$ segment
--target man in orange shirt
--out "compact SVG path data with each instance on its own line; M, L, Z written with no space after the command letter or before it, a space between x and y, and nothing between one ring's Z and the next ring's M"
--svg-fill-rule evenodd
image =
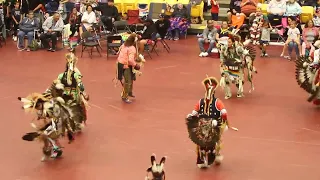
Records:
M220 154L221 144L221 136L223 132L227 129L228 125L227 116L227 112L221 100L213 96L218 85L218 81L213 77L208 77L203 80L203 84L206 90L205 98L200 99L200 100L196 105L192 113L187 115L187 122L190 138L194 142L197 144L197 164L199 168L207 167L214 163L214 162L219 165L224 157ZM204 124L208 125L208 121L212 129L209 133L206 133L206 126L201 126ZM212 141L208 142L208 136L214 136ZM211 134L211 132L215 131L216 133ZM206 159L206 154L208 155Z

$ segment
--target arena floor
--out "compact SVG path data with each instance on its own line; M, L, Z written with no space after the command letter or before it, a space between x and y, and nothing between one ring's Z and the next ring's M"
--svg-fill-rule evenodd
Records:
M187 39L169 43L172 50L169 54L159 46L159 56L153 55L153 59L146 57L147 63L143 70L144 74L135 82L134 92L137 97L133 104L124 104L120 98L120 87L114 87L112 80L115 75L115 56L107 60L105 55L101 58L96 55L91 60L86 53L80 60L78 66L84 76L84 82L92 103L89 112L88 126L72 145L63 141L65 149L62 159L41 163L41 149L39 143L22 141L21 136L32 129L28 123L33 117L25 114L21 108L21 103L17 100L17 96L25 96L33 92L42 92L65 68L64 50L55 53L43 51L33 52L18 52L12 41L0 50L0 83L2 124L0 128L1 155L0 176L2 180L123 180L127 179L136 180L143 179L150 164L150 154L155 153L159 156L169 156L165 167L168 180L298 180L303 179L316 180L320 179L318 168L320 160L320 134L319 119L320 109L307 102L308 95L297 85L294 72L294 63L279 58L280 51L279 46L270 47L269 58L258 58L255 63L259 72L255 77L255 92L248 94L248 84L246 84L246 97L242 99L234 98L224 101L222 90L217 90L217 97L222 98L227 108L230 122L240 131L228 131L224 136L224 146L223 153L225 157L222 166L200 171L196 166L195 145L189 140L184 121L186 114L190 113L198 99L204 96L204 89L201 82L207 75L219 77L219 60L211 58L199 58L195 36Z

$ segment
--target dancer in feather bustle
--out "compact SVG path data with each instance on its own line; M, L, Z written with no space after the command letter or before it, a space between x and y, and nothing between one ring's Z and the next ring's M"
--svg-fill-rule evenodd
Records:
M320 75L319 70L320 66L319 62L320 56L320 49L317 49L312 53L310 57L306 57L302 56L297 59L296 64L296 79L300 87L310 94L310 96L308 99L309 102L313 102L313 104L318 105L320 105Z
M214 163L220 164L223 158L223 157L220 153L222 141L221 140L221 136L224 131L227 130L229 122L227 120L227 112L222 101L214 96L216 88L218 87L218 81L213 77L208 77L203 80L203 84L206 90L205 97L201 99L196 105L192 113L187 115L187 120L186 118L190 138L197 146L197 164L199 168L207 167Z
M57 81L64 85L64 96L63 96L66 101L70 100L70 96L71 97L71 101L74 101L77 106L73 106L73 113L75 113L74 119L76 124L76 130L80 131L82 126L83 121L85 123L87 119L86 110L87 102L89 98L86 94L84 86L82 82L82 75L76 66L77 60L78 60L74 53L72 52L67 54L66 55L66 59L67 61L66 68L65 72L61 73L58 77Z
M236 35L236 31L235 34L229 34L228 45L220 44L220 55L221 63L220 70L222 78L221 77L220 83L221 87L225 90L225 99L230 99L232 95L231 93L230 84L235 84L238 90L237 93L237 97L243 97L244 95L243 85L245 81L245 67L248 71L248 80L251 84L251 88L249 92L255 89L254 88L252 80L253 76L253 72L257 72L254 66L253 67L253 62L255 58L256 53L253 47L248 46L244 46L241 42L241 36Z
M70 124L71 117L69 112L70 110L65 104L64 100L60 97L53 98L49 99L42 94L37 93L33 93L25 98L18 97L19 100L24 103L23 108L26 112L37 113L37 121L31 123L32 127L36 129L36 132L32 132L25 134L22 138L23 140L30 141L37 139L44 143L43 150L43 154L42 161L46 160L49 157L56 158L62 155L62 152L60 144L58 140L60 137L64 135L66 128L69 133L71 131Z

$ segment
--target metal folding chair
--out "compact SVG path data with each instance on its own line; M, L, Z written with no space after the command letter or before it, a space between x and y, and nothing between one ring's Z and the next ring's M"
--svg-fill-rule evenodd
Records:
M116 34L122 33L125 32L130 32L131 34L131 30L130 29L127 21L116 21L115 20L114 25L112 32Z

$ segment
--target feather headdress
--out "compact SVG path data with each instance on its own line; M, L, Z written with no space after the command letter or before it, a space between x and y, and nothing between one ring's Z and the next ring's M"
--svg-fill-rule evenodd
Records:
M22 102L23 102L23 109L27 112L31 112L37 107L38 103L50 102L48 101L50 100L46 98L42 95L44 94L37 93L33 93L28 96L24 98L20 97L18 97L18 100ZM43 107L46 108L51 108L48 106L50 106L49 104L43 105L47 107Z

